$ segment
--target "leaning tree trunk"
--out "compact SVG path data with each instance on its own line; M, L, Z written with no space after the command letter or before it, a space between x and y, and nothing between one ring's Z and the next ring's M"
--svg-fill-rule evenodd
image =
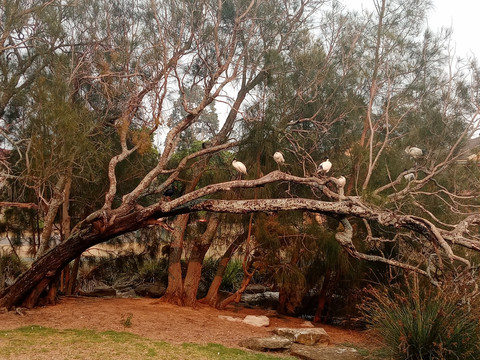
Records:
M220 260L213 280L210 286L207 295L199 302L205 303L212 307L216 307L218 302L218 294L219 290L225 271L230 260L233 255L238 248L244 241L239 235L229 246Z
M185 305L195 307L197 302L197 296L198 288L201 278L202 265L207 251L210 247L219 225L220 219L218 215L214 215L210 217L207 228L199 240L194 243L188 264L187 271L184 282L184 301Z
M120 213L116 210L116 216L108 216L110 213L104 210L102 219L97 218L92 222L85 222L81 224L74 230L69 238L44 254L33 263L30 268L18 277L15 282L0 293L0 308L4 307L9 308L22 305L30 308L36 305L41 294L46 289L50 282L58 276L63 268L71 261L81 255L84 251L93 246L106 241L116 236L135 230L145 225L146 221L139 212L132 212L127 210ZM107 219L111 219L110 223Z

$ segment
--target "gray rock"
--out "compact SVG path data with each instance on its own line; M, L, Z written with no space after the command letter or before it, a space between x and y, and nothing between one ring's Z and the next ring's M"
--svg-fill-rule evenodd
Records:
M90 290L79 291L79 294L83 296L98 297L115 297L116 295L116 291L113 287L106 285L101 284L94 287Z
M307 360L360 360L364 358L355 349L346 347L317 346L308 346L297 344L293 344L290 349L290 354L299 358Z
M258 306L264 308L276 308L278 304L279 298L279 292L272 292L268 291L263 293L247 294L242 294L241 300L249 306Z
M114 281L113 288L114 288L118 291L122 291L122 292L127 290L133 288L138 285L141 281L138 277L132 277L134 278L128 277L121 277L118 279Z
M278 328L274 329L274 333L280 336L284 336L294 342L310 346L318 344L327 345L330 343L330 338L326 331L322 328Z
M292 341L284 337L276 336L278 335L274 335L270 337L260 338L251 338L244 340L240 342L240 346L253 350L258 351L271 351L288 350L292 345Z
M162 282L156 282L154 283L144 283L139 285L134 289L135 293L139 296L157 298L163 296L166 291L166 288Z

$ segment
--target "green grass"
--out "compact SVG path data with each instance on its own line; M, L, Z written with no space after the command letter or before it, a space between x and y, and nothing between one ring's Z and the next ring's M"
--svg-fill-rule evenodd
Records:
M0 359L29 359L33 360L48 359L86 359L97 360L119 359L212 359L259 360L276 359L280 357L249 352L237 349L229 348L216 344L201 345L191 344L174 345L164 342L149 339L125 332L84 330L75 329L59 330L37 326L28 326L12 330L0 331ZM282 359L294 359L283 356Z

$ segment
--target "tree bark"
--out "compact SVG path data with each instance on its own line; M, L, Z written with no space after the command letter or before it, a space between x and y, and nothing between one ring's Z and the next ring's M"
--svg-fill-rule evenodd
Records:
M183 249L183 243L184 235L189 219L189 214L181 214L175 219L173 225L173 239L170 245L168 273L168 283L166 292L161 300L179 305L184 305L183 294L183 283L181 265L181 260Z
M199 240L194 243L188 264L187 271L184 282L184 301L185 305L195 307L197 302L197 296L198 288L201 278L202 265L207 251L210 247L219 225L220 219L218 215L215 215L210 217L207 228Z

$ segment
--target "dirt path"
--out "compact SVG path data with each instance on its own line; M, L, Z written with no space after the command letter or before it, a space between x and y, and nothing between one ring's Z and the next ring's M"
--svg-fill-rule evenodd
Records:
M304 327L305 320L296 318L280 316L269 310L250 309L232 307L227 310L221 311L205 306L201 306L197 309L166 304L154 299L144 298L127 299L119 298L107 298L63 297L57 305L37 308L24 311L25 315L21 316L12 312L0 314L0 329L12 329L29 325L38 325L60 329L93 329L101 331L110 330L129 332L156 340L161 340L176 344L185 342L201 344L216 343L231 347L238 347L238 342L243 339L254 336L270 336L273 328L280 327L288 327L299 328ZM324 328L331 337L334 344L347 342L363 346L369 343L369 337L362 332L352 331L325 325L316 325ZM243 319L247 315L267 315L270 319L270 327L258 328L247 324L220 319L219 315L230 316ZM124 326L125 320L130 316L131 322L131 327Z

